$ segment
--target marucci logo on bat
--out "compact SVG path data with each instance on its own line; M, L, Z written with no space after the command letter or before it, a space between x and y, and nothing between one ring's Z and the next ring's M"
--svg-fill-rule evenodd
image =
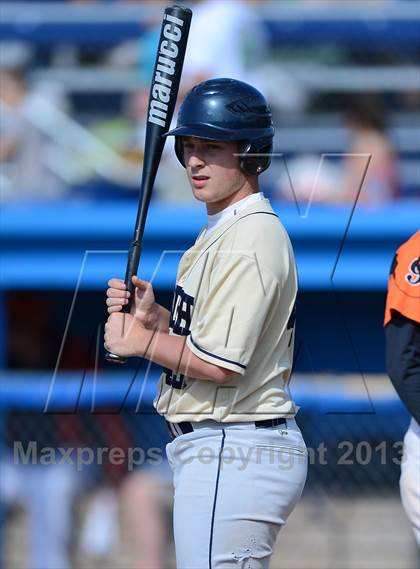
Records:
M166 14L164 19L169 22L163 28L163 39L159 47L159 56L157 62L153 85L152 84L148 121L163 127L165 126L172 85L172 80L170 77L174 75L175 71L176 60L178 53L178 43L182 36L181 28L184 22L180 19L170 15Z

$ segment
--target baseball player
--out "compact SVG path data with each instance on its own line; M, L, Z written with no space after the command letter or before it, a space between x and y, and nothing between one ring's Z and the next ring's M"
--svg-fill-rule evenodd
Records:
M300 498L307 474L307 450L294 417L296 409L287 388L292 366L297 278L293 252L287 233L267 200L259 190L258 175L269 167L274 132L271 112L262 94L248 84L233 79L212 79L199 84L188 93L180 109L176 128L167 134L175 136L175 152L186 172L195 198L207 204L208 222L180 262L171 312L156 304L151 284L134 277L135 297L131 314L120 313L128 295L122 280L111 279L107 293L109 318L105 328L105 348L118 355L144 357L164 367L155 402L156 410L165 417L174 441L167 445L167 455L174 473L174 532L178 569L219 569L231 567L267 568L278 533Z
M404 452L401 466L400 489L403 506L411 523L417 542L420 548L420 231L418 231L399 247L393 260L389 280L385 315L386 355L387 371L398 394L412 416L409 428L404 438Z

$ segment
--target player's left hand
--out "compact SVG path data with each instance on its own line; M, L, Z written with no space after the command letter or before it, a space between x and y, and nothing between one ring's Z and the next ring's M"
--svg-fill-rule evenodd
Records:
M116 355L123 357L132 357L134 356L143 357L151 343L154 333L146 328L131 314L118 312L110 315L105 325L104 346L106 350Z

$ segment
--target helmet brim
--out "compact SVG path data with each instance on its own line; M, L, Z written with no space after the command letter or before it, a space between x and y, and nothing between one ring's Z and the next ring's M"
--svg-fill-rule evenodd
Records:
M167 132L164 136L189 136L204 139L218 141L235 141L251 139L252 140L262 137L273 136L274 132L267 132L271 129L244 129L232 130L204 123L191 125L181 125Z

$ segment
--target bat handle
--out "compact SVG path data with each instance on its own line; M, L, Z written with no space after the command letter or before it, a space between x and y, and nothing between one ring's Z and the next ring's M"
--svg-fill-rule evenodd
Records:
M126 363L127 361L127 359L125 358L112 353L113 352L106 352L105 357L106 361L117 364L122 365Z
M131 302L135 288L132 281L132 277L137 273L141 252L141 243L139 239L134 239L131 245L128 260L125 278L125 284L127 289L130 293L130 299L127 305L123 306L123 312L128 313L130 312ZM105 357L106 361L117 364L122 365L127 362L127 358L119 356L110 352L106 352Z
M122 365L126 363L127 362L127 358L114 354L111 352L106 352L105 357L106 361L110 362L111 363ZM123 311L124 313L130 312L130 303L127 304L129 305L124 306Z
M110 362L111 363L122 365L126 363L127 362L127 358L122 357L112 353L113 352L106 352L105 357L106 361Z

